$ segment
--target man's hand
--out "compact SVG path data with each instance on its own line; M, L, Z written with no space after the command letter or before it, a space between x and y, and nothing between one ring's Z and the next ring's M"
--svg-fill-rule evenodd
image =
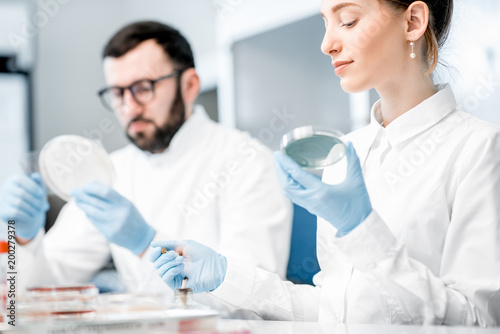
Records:
M147 224L135 206L127 199L114 190L107 186L96 183L92 183L84 186L80 189L74 190L72 194L76 201L77 206L84 211L88 218L101 233L106 237L108 241L128 249L137 255L142 254L147 248L153 239L156 232L151 226Z
M0 191L0 219L6 223L10 220L15 220L16 235L18 239L26 243L35 237L38 232L45 224L46 211L49 209L49 205L46 192L42 184L42 179L40 174L36 172L29 176L22 174L14 176L8 179Z

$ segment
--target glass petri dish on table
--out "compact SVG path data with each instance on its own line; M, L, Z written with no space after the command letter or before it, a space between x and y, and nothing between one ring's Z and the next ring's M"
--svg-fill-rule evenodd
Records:
M340 161L345 155L346 146L340 138L344 135L339 131L331 129L326 129L310 125L298 127L284 135L281 141L281 150L287 155L295 161L302 167L308 169L322 169L332 165Z
M86 284L62 286L43 286L28 288L26 293L20 300L19 307L19 311L22 315L24 321L29 322L45 321L50 319L55 320L71 320L92 318L96 312L98 290L96 286L90 283L84 283Z
M41 175L44 182L52 192L65 201L70 201L72 191L88 183L95 182L110 186L114 183L115 175L113 166L109 156L105 149L93 141L87 138L75 135L63 135L54 138L45 144L40 153L38 161Z

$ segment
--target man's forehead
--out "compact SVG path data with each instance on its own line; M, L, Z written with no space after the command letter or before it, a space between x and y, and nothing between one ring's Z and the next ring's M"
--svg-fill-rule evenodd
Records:
M173 64L160 46L153 40L147 40L138 45L138 46L119 58L107 57L104 60L104 72L108 85L119 85L121 86L130 84L135 81L146 78L153 79L167 74L173 71Z

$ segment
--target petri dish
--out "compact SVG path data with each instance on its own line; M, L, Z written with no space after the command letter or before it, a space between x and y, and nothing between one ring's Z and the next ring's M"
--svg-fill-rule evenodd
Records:
M65 319L76 319L93 317L97 307L97 300L98 290L96 286L92 284L81 284L83 285L60 286L45 286L28 288L23 300L20 301L20 307L24 316L32 320L42 320L46 318L62 320Z
M308 169L322 169L338 162L345 156L345 145L340 138L344 135L340 131L329 129L324 129L309 125L296 128L284 135L281 141L281 150L287 155L295 161L302 167Z
M65 201L69 201L73 190L91 182L98 182L105 185L111 186L115 178L115 174L113 166L109 156L105 149L95 142L87 138L75 135L62 135L54 138L45 144L40 153L38 161L41 174L44 182L52 192Z

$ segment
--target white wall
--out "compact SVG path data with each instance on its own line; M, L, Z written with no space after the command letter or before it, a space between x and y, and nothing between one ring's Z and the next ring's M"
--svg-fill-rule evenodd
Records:
M101 54L104 45L113 34L123 26L133 21L149 19L161 21L179 28L192 44L198 67L205 56L213 53L215 36L214 11L209 1L201 0L176 1L156 0L147 1L131 0L65 0L69 2L60 7L58 13L51 18L48 24L39 30L38 60L35 75L35 146L39 149L52 137L63 134L76 134L102 138L103 145L109 150L115 150L128 142L113 114L105 110L101 105L96 93L101 88L105 86L104 78L102 73ZM100 123L113 121L113 131L102 131ZM204 83L204 68L199 68ZM212 88L215 80L209 77L206 81L212 82Z
M126 12L121 0L109 0L105 1L91 0L74 0L60 9L59 13L39 32L38 57L35 75L35 146L39 149L49 140L55 136L65 134L73 134L84 135L84 131L93 131L99 129L99 122L105 118L114 121L114 115L106 111L101 105L96 93L104 84L100 54L103 47L109 36L122 24L126 22ZM103 143L111 149L120 146L124 141L116 122L114 131L104 136Z
M298 52L293 50L296 37L279 30L288 25L293 30L294 23L319 12L320 0L185 0L181 1L167 0L63 0L66 2L44 27L39 28L38 58L35 85L35 144L39 148L48 140L58 134L69 133L102 135L105 147L111 150L121 146L127 142L113 116L100 105L95 92L104 85L100 55L104 44L112 34L126 23L144 19L160 20L178 27L192 43L204 90L212 91L218 81L226 83L219 86L219 108L235 117L226 123L249 130L255 135L268 124L273 108L286 107L302 117L313 109L320 114L325 113L330 125L346 131L345 125L347 105L343 95L334 90L338 87L327 57L319 54L319 42L323 32L320 23L304 23L308 28L298 37L302 46ZM467 109L481 117L500 124L500 112L496 112L500 103L500 90L496 86L486 98L477 99L477 106L473 106L478 90L483 90L483 81L493 74L495 82L500 82L500 38L498 34L499 1L495 0L457 0L456 22L446 59L450 60L453 69L444 71L442 81L452 81L460 101L475 107ZM277 88L294 77L299 77L310 82L310 91L285 91ZM115 128L110 134L99 131L99 125L102 120L112 120ZM225 58L233 45L234 58L219 63L220 47ZM261 67L267 70L267 76L262 77ZM299 118L297 123L307 123L306 119ZM248 104L250 98L256 101L255 105ZM489 54L483 51L485 45L489 47ZM334 111L325 110L328 103ZM273 42L281 38L283 45ZM326 99L319 93L330 94Z
M458 101L463 109L483 119L500 125L500 0L460 0L455 3L454 19L451 32L447 44L443 50L442 55L446 66L440 66L437 72L437 80L451 83Z

